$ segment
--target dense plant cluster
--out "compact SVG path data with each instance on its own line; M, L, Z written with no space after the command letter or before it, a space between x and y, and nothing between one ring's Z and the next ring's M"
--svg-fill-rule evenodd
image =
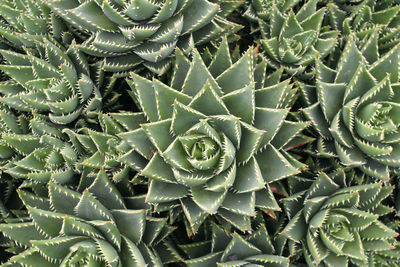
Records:
M400 266L400 81L400 0L38 0L0 0L0 266L66 266L188 266L192 267L231 266L285 266L290 267Z

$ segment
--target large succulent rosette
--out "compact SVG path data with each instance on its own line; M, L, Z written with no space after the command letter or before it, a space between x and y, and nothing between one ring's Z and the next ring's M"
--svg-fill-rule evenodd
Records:
M48 183L48 196L39 196L21 188L19 192L19 196L27 207L27 214L18 220L4 224L0 224L0 231L11 240L12 247L8 250L14 254L3 266L81 266L163 266L163 261L170 261L172 257L168 256L166 252L168 243L163 241L175 228L167 224L167 219L147 216L147 206L144 202L144 196L131 196L123 197L114 184L109 181L105 171L100 171L97 176L88 187L81 193L55 183ZM160 254L155 251L160 248ZM167 256L161 259L163 254Z
M386 226L381 217L393 212L392 208L382 203L391 193L394 188L378 183L366 183L358 185L357 180L363 177L356 178L355 172L341 169L330 174L320 173L315 179L302 177L294 177L288 178L290 192L289 196L281 200L289 220L281 234L299 245L299 253L303 255L308 266L369 266L384 262L394 264L399 260L399 250L395 247L397 234L391 227Z
M358 49L353 35L349 40L335 70L328 67L319 62L317 66L317 76L316 91L311 87L303 87L304 95L310 106L304 109L306 116L310 118L317 131L321 136L311 149L319 155L338 158L342 164L359 168L367 174L380 179L388 180L390 171L397 172L400 165L400 148L399 144L400 136L399 128L400 124L399 72L399 59L400 45L396 46L383 56L379 56L377 42L377 34L373 34L364 46Z
M196 51L191 62L178 51L173 79L169 86L157 80L150 81L132 73L129 82L133 89L134 95L143 112L128 116L115 114L110 115L128 130L118 135L123 141L119 149L128 151L120 159L127 164L140 171L140 175L151 179L146 201L168 208L181 206L194 232L208 214L217 214L243 231L250 228L250 217L255 215L256 206L267 210L279 210L268 184L297 173L302 166L282 148L309 124L288 120L289 108L296 94L288 80L279 83L279 73L275 73L266 79L265 74L266 63L263 59L257 64L251 49L233 63L225 39L219 47L213 59L206 64Z

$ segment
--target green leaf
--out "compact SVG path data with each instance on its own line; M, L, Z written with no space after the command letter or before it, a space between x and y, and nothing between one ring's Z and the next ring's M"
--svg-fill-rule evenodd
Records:
M23 246L31 247L31 241L36 240L40 240L44 238L44 235L39 232L36 228L33 222L22 222L20 223L16 223L0 224L0 230L4 235L10 239L16 241L18 245L19 244Z
M226 196L227 191L217 192L216 192L205 190L201 188L197 187L198 188L192 188L191 190L193 198L193 200L199 207L205 211L210 214L212 214L216 213L219 207L220 207L224 200Z
M90 191L86 189L83 193L80 199L78 204L76 205L75 209L77 216L83 219L88 220L97 220L114 221L113 217L109 210L98 200L96 199Z
M228 260L230 255L236 255L238 260L239 259L244 259L248 257L256 255L261 253L261 251L253 245L248 242L239 235L240 234L234 233L232 239L224 251L223 256L222 254L221 260L224 261Z
M154 180L152 180L150 186L149 190L146 197L146 202L153 203L160 203L167 202L178 199L182 198L188 194L189 192L188 190L185 186L177 184L165 183L160 181Z
M88 189L88 191L94 195L106 208L111 209L122 209L126 208L123 200L122 196L117 189L114 184L112 184L107 175L103 170L100 170L96 177L94 181Z
M231 114L238 117L243 121L247 123L252 124L255 114L254 88L253 83L243 88L233 91L228 94L226 94L221 98L224 103Z
M244 88L253 83L253 76L254 76L252 48L249 48L246 52L241 58L227 69L221 74L220 74L216 80L218 84L222 89L222 90L226 95L238 89Z
M203 113L202 113L175 100L173 104L173 112L171 126L172 131L177 135L182 135L201 120L207 118Z
M264 188L264 181L261 170L255 158L253 156L247 163L238 166L236 171L236 175L233 187L237 192L242 193L260 190L260 189Z
M116 225L121 234L128 238L135 243L139 243L141 240L144 233L145 227L145 222L146 210L112 210L111 213L115 219ZM125 227L128 225L135 225L135 227Z
M300 171L293 167L285 157L277 150L272 145L267 145L264 150L258 153L255 157L259 165L265 182L270 183L298 173Z

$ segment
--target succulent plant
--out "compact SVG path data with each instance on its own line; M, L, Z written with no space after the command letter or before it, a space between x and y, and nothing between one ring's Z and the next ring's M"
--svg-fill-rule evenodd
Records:
M105 77L101 62L89 64L82 53L78 51L75 44L71 44L67 49L44 38L41 42L36 42L38 50L35 54L31 52L21 53L5 50L0 51L8 64L0 65L0 69L9 76L9 80L0 82L0 91L2 95L0 102L15 110L22 112L46 114L53 123L63 125L73 123L81 116L92 122L96 123L97 114L108 102L102 99L107 96L109 101L119 95L111 91L117 77Z
M222 228L215 223L210 223L209 235L202 241L179 245L179 248L186 254L188 259L183 262L189 267L216 266L264 266L289 267L289 259L281 256L275 255L275 250L266 228L262 221L258 220L260 223L254 232L245 236L235 232L229 234Z
M23 115L16 116L10 111L4 109L0 111L1 138L0 141L0 170L8 174L15 179L30 179L41 183L45 183L51 179L60 183L70 183L74 181L74 166L77 161L79 156L68 141L68 136L63 133L61 128L46 120L47 117L36 116L30 119Z
M291 10L287 13L282 13L275 4L270 9L270 17L268 23L264 23L263 36L261 43L269 60L268 62L272 67L277 68L283 66L290 75L295 75L308 77L314 74L314 62L317 57L323 58L333 51L336 44L337 31L329 31L321 28L324 17L325 8L317 9L317 4L318 0L312 0L304 4L296 14Z
M16 1L12 0L0 0L0 41L2 50L10 48L16 50L31 49L36 50L36 43L37 41L41 42L43 38L58 42L66 45L70 44L73 39L77 37L76 33L70 33L74 31L59 18L53 14L49 8L39 1L31 0Z
M308 266L347 266L351 265L362 266L370 266L377 255L387 255L387 263L395 263L399 261L398 250L394 251L398 233L380 221L379 217L390 213L394 210L382 203L391 193L394 188L378 183L372 183L356 184L355 171L348 171L341 169L329 174L321 173L314 179L299 177L287 178L291 195L281 200L285 211L290 220L281 234L289 239L300 243L301 249Z
M281 13L287 13L292 9L296 7L300 0L274 0L270 1L260 0L250 0L243 15L246 18L252 20L250 21L258 22L265 27L269 26L265 24L271 19L271 15L273 12L273 7L275 6L279 9ZM265 34L265 32L262 33ZM260 30L262 29L257 29Z
M296 94L289 80L279 82L281 70L265 78L266 63L258 53L257 57L262 61L255 60L251 48L234 63L229 53L227 39L223 40L211 62L207 66L196 50L192 61L188 60L178 49L173 78L169 86L155 79L151 81L132 73L128 82L131 86L136 100L143 112L139 113L112 113L108 115L125 128L125 132L117 134L123 140L118 149L123 154L120 159L127 165L139 171L139 175L151 179L149 190L146 198L147 202L167 207L182 206L193 232L198 228L208 215L217 213L243 231L249 229L250 217L255 215L255 207L271 210L279 210L268 184L299 172L302 165L282 149L309 123L293 120L288 117L290 106Z
M102 130L104 131L96 131L86 128L81 128L75 131L68 129L64 131L68 136L72 146L74 149L80 156L79 162L75 166L77 172L88 174L91 172L96 172L99 170L105 170L112 178L116 182L122 182L120 181L128 182L130 173L130 168L124 164L120 158L122 154L118 151L117 147L119 143L119 139L115 135L117 132L110 133L111 130L106 126L103 125ZM101 120L105 120L104 116Z
M228 34L240 30L240 26L223 18L228 12L243 3L237 0L232 1L220 0L211 2L207 0L163 0L159 1L147 0L124 1L110 0L95 1L61 0L53 0L51 1L43 1L53 12L81 31L91 35L84 43L79 45L79 49L88 54L99 57L105 57L104 68L109 71L126 71L143 62L145 66L155 73L162 74L167 70L170 63L169 56L174 52L176 47L180 47L185 52L191 51L195 45L203 44L213 40L219 39L221 35Z
M370 0L361 2L357 5L354 5L351 9L341 6L340 4L330 3L327 6L327 21L333 29L340 30L343 34L342 38L345 41L350 34L355 33L360 41L366 41L371 34L376 30L379 30L379 34L378 43L380 51L384 52L389 50L399 42L400 32L400 20L398 14L400 10L400 6L393 3L393 1L382 1Z
M156 250L156 246L164 248L164 240L175 228L168 225L166 218L158 218L147 216L146 211L147 206L144 202L144 196L135 196L123 197L110 181L104 171L100 171L92 184L81 193L52 182L48 183L48 197L40 197L20 188L19 195L28 209L28 215L19 222L4 224L0 224L0 231L14 242L16 246L21 248L4 266L22 265L27 266L132 266L162 266L162 262Z
M395 172L399 166L399 122L397 109L399 105L398 87L399 75L399 59L400 45L397 45L383 56L379 56L377 42L377 32L358 50L353 34L349 39L335 70L329 68L319 61L317 65L317 79L315 91L312 87L302 87L310 106L304 109L304 113L312 121L315 128L320 135L319 139L311 149L321 156L338 157L344 165L359 168L367 174L380 179L388 180L390 171Z

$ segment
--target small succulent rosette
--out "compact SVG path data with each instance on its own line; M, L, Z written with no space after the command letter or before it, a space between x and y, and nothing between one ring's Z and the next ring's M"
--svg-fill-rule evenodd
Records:
M335 69L332 69L318 61L317 66L317 79L315 88L311 86L304 86L302 91L309 106L304 109L304 113L312 122L315 129L319 135L318 139L310 149L315 155L338 158L343 165L359 168L368 175L384 180L389 180L391 172L398 172L400 165L400 133L399 128L400 124L399 75L399 60L400 44L396 46L381 57L378 52L378 35L376 31L363 46L359 49L352 34Z
M288 74L303 79L308 79L314 76L314 64L316 58L324 58L332 52L337 42L336 38L339 31L332 31L322 25L326 8L317 9L317 0L313 0L304 5L295 13L292 9L287 13L281 13L280 9L274 4L270 11L270 20L264 23L264 34L263 38L260 42L265 51L265 54L269 60L268 64L275 68L283 67Z
M355 172L340 169L329 174L319 173L316 178L294 177L288 178L290 192L289 196L281 200L289 221L280 234L295 242L293 246L298 247L298 253L303 256L309 266L368 266L372 263L379 264L395 263L399 261L399 248L396 248L396 238L399 234L394 230L397 226L393 228L387 226L382 219L386 215L392 213L394 209L381 202L389 197L393 189L390 185L385 185L381 183L369 182L361 184L356 183Z

